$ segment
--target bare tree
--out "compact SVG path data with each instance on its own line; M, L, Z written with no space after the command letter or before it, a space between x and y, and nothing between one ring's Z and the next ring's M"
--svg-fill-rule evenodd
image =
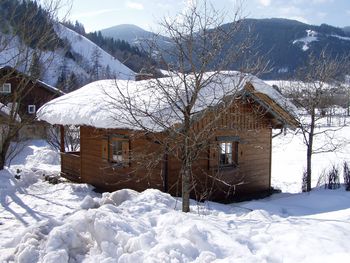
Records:
M181 181L182 211L187 213L190 209L190 193L198 190L201 183L193 172L194 164L208 148L215 145L211 145L213 133L217 131L218 123L227 112L228 108L236 103L235 96L249 76L243 73L224 71L234 64L238 64L253 45L252 39L248 37L244 38L239 41L233 41L238 35L242 36L240 19L241 6L237 6L230 25L223 26L226 14L217 11L205 1L201 5L193 4L186 10L174 18L164 18L160 23L164 31L171 40L171 48L163 49L157 45L157 41L150 43L150 49L162 61L174 61L164 64L167 70L168 78L157 78L142 85L146 85L136 91L133 85L126 87L117 86L117 94L107 94L114 99L114 107L118 109L124 109L125 115L116 116L118 122L125 121L126 125L141 130L154 141L161 145L165 156L174 156L180 163L179 183ZM253 68L245 60L239 69L243 72L264 71L259 55L256 56ZM220 180L220 178L207 174L211 181ZM236 182L228 186L232 187L240 182ZM207 193L203 198L209 198ZM210 189L210 184L205 186ZM152 163L156 162L152 158ZM197 125L200 121L201 125Z
M306 168L304 181L306 183L304 191L311 191L312 161L312 156L317 153L332 152L336 150L344 144L344 141L336 137L334 133L342 127L327 127L325 120L329 114L327 110L332 106L332 97L333 89L341 88L349 57L335 58L331 58L328 54L325 48L319 55L311 54L308 59L306 64L296 74L298 81L293 81L287 82L287 86L285 90L294 101L301 111L299 117L300 128L299 130L303 137L303 141L307 148L306 155ZM322 141L320 141L315 148L315 140L320 137Z
M57 11L64 5L64 1L58 0L51 0L41 1L44 7L40 6L34 1L4 0L0 2L1 25L0 38L0 67L2 70L0 76L0 111L7 111L7 115L2 118L2 125L7 128L2 131L0 153L0 169L4 168L5 163L7 156L13 156L17 152L16 147L10 148L11 142L18 141L18 134L25 126L33 122L35 115L35 108L32 113L29 109L23 108L24 101L36 85L38 79L43 71L49 66L53 59L55 49L64 45L57 35L55 31L54 25L57 18ZM11 83L16 84L11 87Z
M75 152L79 151L80 147L80 136L79 127L77 127L72 125L70 126L65 126L64 131L64 137L65 149L70 152ZM61 140L60 129L58 126L54 126L47 130L47 142L58 151L62 150L61 149Z

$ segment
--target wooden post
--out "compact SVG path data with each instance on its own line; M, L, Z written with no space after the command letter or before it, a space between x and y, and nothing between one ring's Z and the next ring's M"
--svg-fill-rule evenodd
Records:
M60 125L60 150L63 154L65 151L65 147L64 132L64 126L62 125Z

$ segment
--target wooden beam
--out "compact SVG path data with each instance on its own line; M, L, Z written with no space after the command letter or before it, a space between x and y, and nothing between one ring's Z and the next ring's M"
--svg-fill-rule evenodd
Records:
M60 125L60 151L64 153L65 151L65 147L64 132L64 126L62 125Z

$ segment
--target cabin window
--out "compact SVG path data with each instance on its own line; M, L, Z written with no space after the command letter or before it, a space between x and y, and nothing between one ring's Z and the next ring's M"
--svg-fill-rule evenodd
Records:
M122 141L116 140L112 140L111 145L111 156L112 162L122 162L123 160L122 143Z
M237 166L238 162L238 153L237 155L238 149L238 142L220 142L219 145L219 165L222 166Z
M34 105L28 105L28 113L30 114L34 114L36 111L36 106Z
M119 164L123 166L129 166L129 140L125 138L122 136L111 136L109 137L109 141L108 158L109 162L115 163ZM104 151L102 151L103 156L104 155Z
M216 169L222 167L234 167L238 166L238 158L239 136L220 136L210 144L209 155L209 168L213 168Z
M8 94L11 93L11 83L5 83L1 86L0 87L0 93L4 94Z

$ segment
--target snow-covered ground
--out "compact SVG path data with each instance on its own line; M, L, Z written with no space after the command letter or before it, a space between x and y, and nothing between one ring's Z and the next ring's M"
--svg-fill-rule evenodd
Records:
M129 190L123 190L108 194L100 195L93 192L91 186L63 183L52 185L44 181L42 174L56 174L59 170L59 155L42 141L35 141L28 145L13 162L11 167L0 172L0 262L253 262L350 262L350 192L346 192L343 188L336 190L315 189L310 193L300 193L305 152L300 136L287 135L273 139L273 185L288 193L276 194L266 199L225 205L212 202L200 203L192 202L191 213L185 214L181 212L181 200L152 189L139 193ZM315 187L319 172L333 163L340 164L350 156L346 145L341 152L315 155L313 184ZM336 133L340 136L349 137L350 127L346 127ZM14 179L17 169L22 170L20 180Z

